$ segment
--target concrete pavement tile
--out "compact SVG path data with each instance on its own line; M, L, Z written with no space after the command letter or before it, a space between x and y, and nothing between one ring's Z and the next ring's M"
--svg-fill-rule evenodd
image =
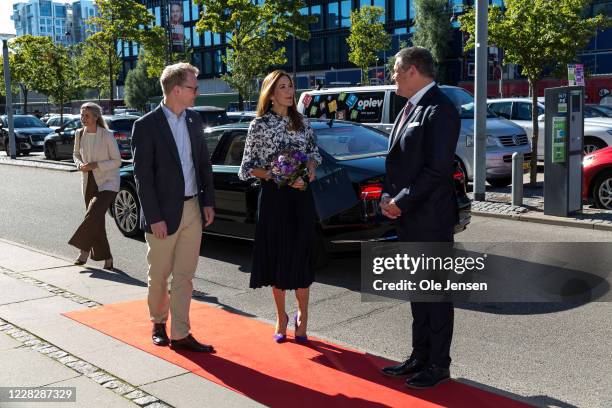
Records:
M10 336L0 333L0 351L16 348L16 347L21 346L22 343L17 341Z
M54 295L45 290L11 277L0 274L0 286L2 289L0 292L0 305L18 302L22 302L28 300L49 297ZM0 317L2 317L1 313Z
M137 386L186 373L188 371L178 366L124 343L121 343L113 347L102 349L93 349L84 354L78 356L96 366L120 378L133 385Z
M143 390L178 408L185 407L207 407L222 406L225 408L261 407L265 406L249 398L205 379L192 373L186 374L149 384L139 387Z
M20 272L32 270L51 268L69 265L68 261L50 256L12 244L0 241L0 266L13 271Z
M0 305L0 317L37 335L36 330L30 330L30 328L46 325L57 320L61 313L77 310L87 309L87 306L78 304L68 299L58 296L53 296L49 297L36 299L25 302ZM0 287L3 285L0 279Z
M37 408L53 408L51 407L64 408L74 407L83 408L115 408L138 407L128 400L116 394L111 390L105 389L94 382L82 376L80 377L71 379L55 383L49 386L58 387L76 387L76 402L58 402L38 403L31 405ZM24 403L9 403L5 407L20 408L24 408Z
M102 270L90 269L79 266L71 266L69 267L32 271L26 272L23 274L32 277L92 300L102 303L114 303L131 300L145 298L147 295L147 289L145 284L131 277L114 272L110 272Z
M11 387L30 387L39 386L76 377L79 374L64 366L57 361L40 354L35 351L24 348L0 351L0 360L2 363L2 368L0 371L0 385Z

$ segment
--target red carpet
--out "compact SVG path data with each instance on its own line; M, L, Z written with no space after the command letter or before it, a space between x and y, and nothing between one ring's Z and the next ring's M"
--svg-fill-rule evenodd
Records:
M133 346L157 356L209 380L222 385L268 406L315 407L467 407L518 408L528 405L470 386L453 381L442 384L433 390L408 390L402 381L384 377L378 371L391 361L315 339L311 339L311 346L297 345L290 336L288 343L277 344L272 341L273 329L271 325L197 302L192 302L191 313L192 332L197 339L215 346L217 354L202 354L186 352L177 353L166 347L153 346L150 339L151 328L146 301L143 300L109 305L68 313L68 317Z

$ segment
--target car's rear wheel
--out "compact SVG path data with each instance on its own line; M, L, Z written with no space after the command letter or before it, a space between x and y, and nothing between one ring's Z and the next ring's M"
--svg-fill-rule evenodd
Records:
M139 227L139 221L140 211L138 199L135 190L130 185L124 184L121 187L112 204L112 212L116 224L120 231L124 236L131 237L141 235L141 231Z
M56 147L54 143L50 142L46 144L45 143L44 150L45 158L49 159L50 160L58 160Z
M603 173L597 177L593 185L593 197L596 207L605 209L612 210L612 170L608 170Z
M490 179L486 181L493 187L496 188L501 188L506 187L510 185L512 180L511 177L505 177L503 178Z
M583 151L585 155L593 152L600 149L607 147L606 143L600 139L593 137L586 136L584 140Z

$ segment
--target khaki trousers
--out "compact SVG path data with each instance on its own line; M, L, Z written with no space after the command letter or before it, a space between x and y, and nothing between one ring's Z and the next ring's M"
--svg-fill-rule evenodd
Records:
M153 323L166 323L170 311L172 317L171 322L171 339L177 340L186 337L190 332L189 312L193 286L193 280L199 257L202 234L202 217L197 197L184 202L182 218L178 230L164 239L158 239L152 234L146 232L145 237L148 246L147 261L149 266L148 273L148 302L150 318ZM171 274L170 295L168 295L168 280Z

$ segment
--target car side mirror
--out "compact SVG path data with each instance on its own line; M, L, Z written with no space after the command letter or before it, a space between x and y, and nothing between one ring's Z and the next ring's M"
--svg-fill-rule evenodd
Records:
M542 114L538 116L538 121L543 122L545 120L545 116L546 115Z

